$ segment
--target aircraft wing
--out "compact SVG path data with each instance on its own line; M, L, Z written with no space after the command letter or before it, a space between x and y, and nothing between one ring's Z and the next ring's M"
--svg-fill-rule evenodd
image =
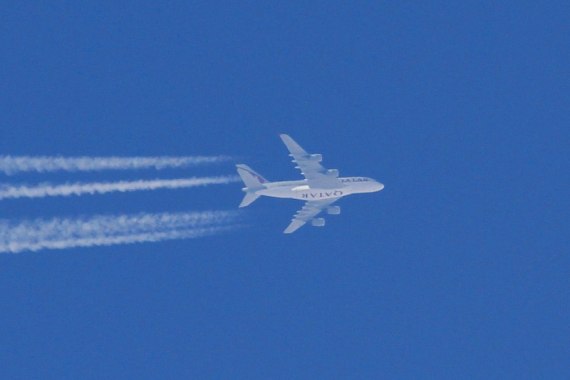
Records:
M307 180L309 186L315 188L333 188L344 187L337 179L339 174L337 170L328 170L321 165L322 155L318 154L309 154L296 142L289 136L285 134L279 135L289 151L294 163L296 163L296 168L300 169L302 174Z
M292 220L290 224L284 231L284 233L289 234L294 232L300 228L308 222L312 220L321 212L327 207L335 202L340 198L333 198L331 199L314 201L310 201L306 202L302 209L297 212Z

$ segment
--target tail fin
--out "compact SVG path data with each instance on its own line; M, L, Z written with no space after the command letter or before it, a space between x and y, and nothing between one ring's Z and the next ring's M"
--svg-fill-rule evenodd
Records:
M248 190L253 190L263 188L263 184L269 182L263 177L257 173L246 165L242 164L236 165L238 173L246 186Z
M268 182L264 177L257 173L246 165L242 164L236 165L238 174L239 174L246 187L242 189L246 193L242 201L239 206L240 208L245 207L249 205L255 201L260 195L256 194L256 191L264 188L264 184Z

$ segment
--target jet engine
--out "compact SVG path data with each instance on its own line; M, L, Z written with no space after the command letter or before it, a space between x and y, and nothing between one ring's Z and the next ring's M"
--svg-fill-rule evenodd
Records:
M316 218L311 221L312 226L319 227L323 227L325 224L325 219L323 218Z
M309 160L312 161L317 162L321 162L323 158L321 154L310 154L309 156Z
M329 206L326 211L330 215L339 215L341 211L341 210L340 206Z

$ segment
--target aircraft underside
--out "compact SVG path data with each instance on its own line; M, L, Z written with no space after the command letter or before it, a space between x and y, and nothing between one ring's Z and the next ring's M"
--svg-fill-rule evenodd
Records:
M309 222L314 226L321 227L325 225L325 219L316 217L323 211L330 215L340 215L340 207L331 205L342 197L353 194L375 192L383 189L384 185L368 177L339 177L337 169L326 169L321 165L322 155L318 154L309 154L288 135L282 134L281 138L289 151L293 161L301 171L306 179L297 181L269 182L262 176L246 165L242 164L236 165L238 172L246 187L242 189L246 194L239 207L245 207L252 203L260 196L293 199L305 201L304 206L297 212L284 233L292 233Z

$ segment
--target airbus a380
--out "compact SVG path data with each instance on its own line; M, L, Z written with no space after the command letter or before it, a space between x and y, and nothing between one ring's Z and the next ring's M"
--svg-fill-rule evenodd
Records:
M302 208L296 213L288 227L283 232L287 234L292 233L310 221L313 226L321 227L325 225L325 219L316 217L324 210L331 215L340 215L340 207L331 205L341 198L353 194L377 192L384 188L383 184L371 178L365 177L340 177L337 169L326 169L320 163L322 159L322 154L309 154L289 136L285 134L279 135L289 151L294 162L305 178L304 180L270 182L243 163L237 165L237 170L246 187L242 189L246 194L239 207L245 207L249 205L261 196L296 199L306 202Z

